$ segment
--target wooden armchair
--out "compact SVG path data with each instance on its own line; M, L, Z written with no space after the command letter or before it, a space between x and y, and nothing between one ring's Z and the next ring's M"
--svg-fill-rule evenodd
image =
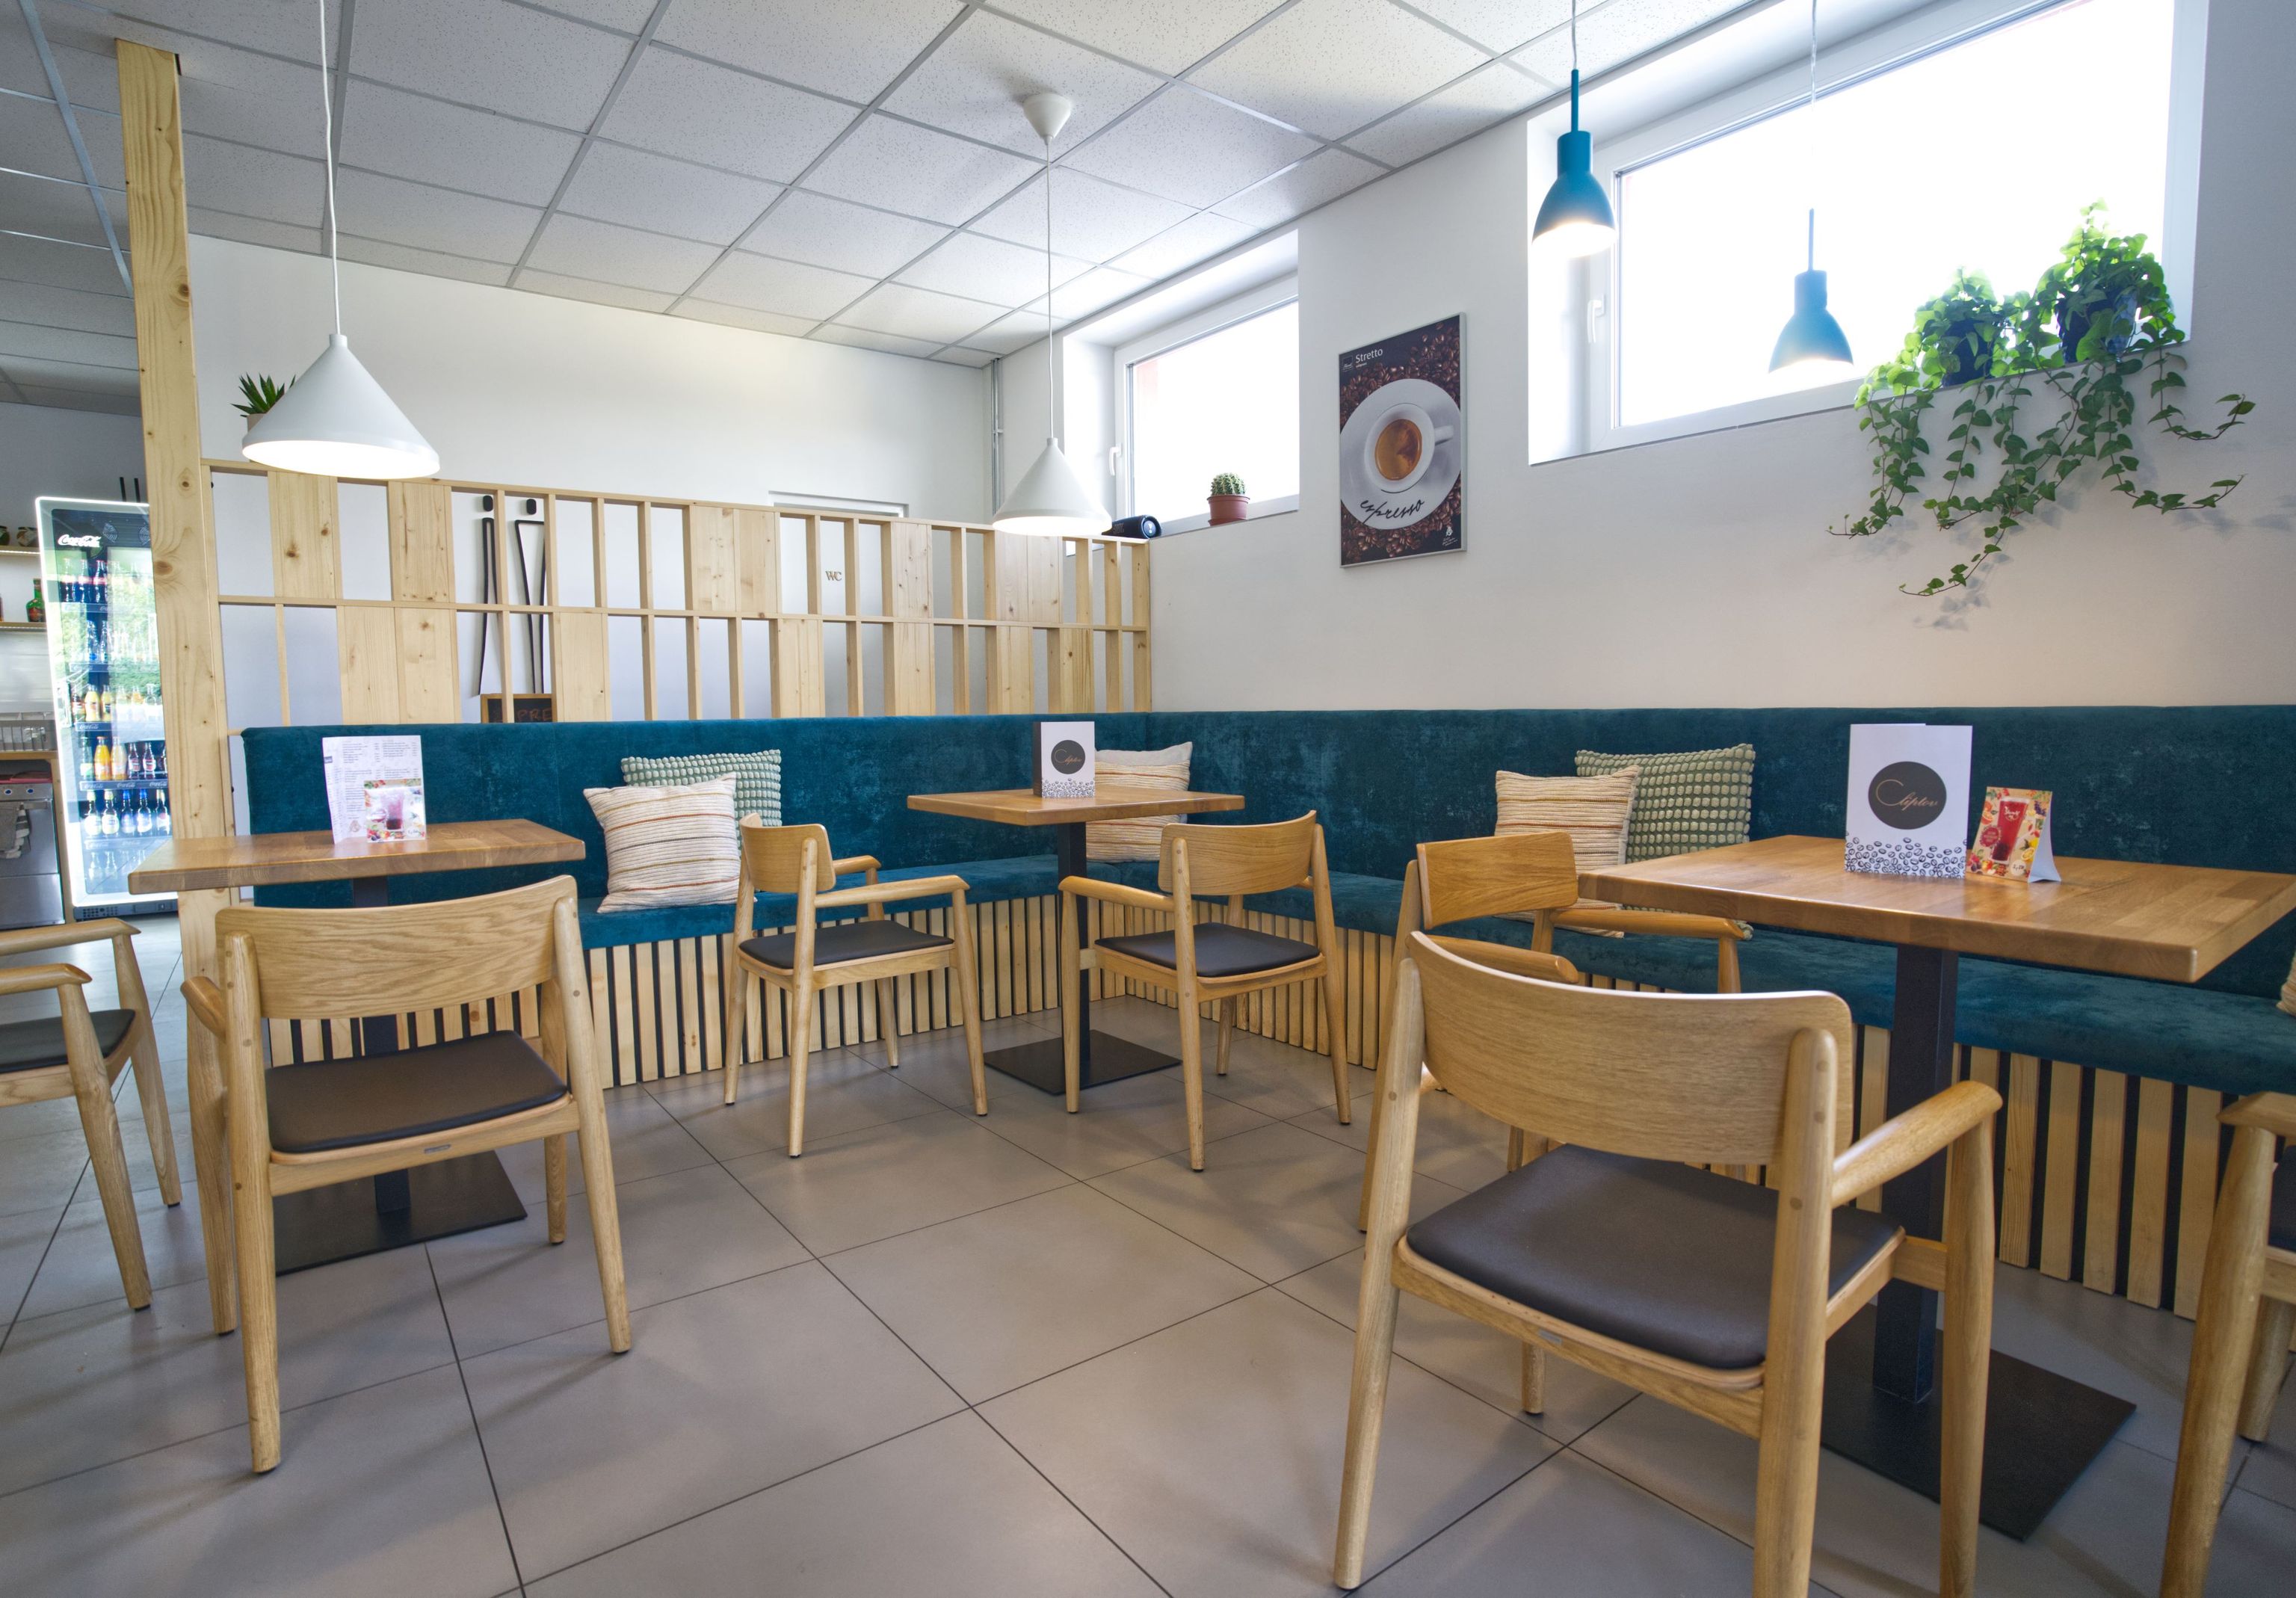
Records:
M1339 1121L1351 1119L1351 1097L1345 1049L1340 949L1333 920L1323 832L1314 811L1296 820L1263 825L1168 824L1161 832L1158 893L1080 876L1063 879L1061 960L1067 1110L1079 1110L1078 985L1083 969L1103 969L1177 993L1192 1169L1203 1169L1204 1135L1199 1005L1218 1004L1217 1071L1226 1074L1236 996L1262 989L1321 979ZM1318 942L1311 946L1242 926L1245 897L1304 886L1311 889ZM1079 948L1079 898L1168 914L1174 922L1170 931L1099 938L1089 949ZM1227 898L1227 920L1197 924L1193 915L1196 896Z
M1334 1571L1339 1586L1358 1586L1400 1290L1521 1340L1528 1351L1525 1408L1537 1412L1544 1358L1552 1353L1759 1439L1752 1590L1759 1598L1801 1598L1809 1579L1826 1340L1894 1277L1943 1291L1940 1590L1957 1598L1972 1594L1994 1264L1990 1136L1999 1095L1979 1082L1958 1083L1835 1155L1835 1123L1849 1111L1851 1016L1833 995L1674 996L1589 989L1498 971L1414 931L1404 947L1377 1093L1383 1114L1363 1276ZM1564 1145L1412 1225L1408 1221L1423 1061L1443 1087L1481 1112ZM1942 1151L1948 1151L1944 1241L1914 1240L1881 1217L1842 1206ZM1766 1163L1778 1176L1776 1192L1684 1163Z
M866 983L873 988L880 1037L885 1041L890 1065L899 1066L894 979L912 973L954 968L951 1000L964 1029L976 1115L988 1113L985 1071L975 998L974 947L964 878L947 874L880 883L874 856L833 857L825 829L816 823L769 828L752 815L740 824L741 870L725 980L731 1018L733 995L741 995L738 1025L728 1020L725 1103L735 1103L744 1041L756 1020L758 990L752 978L791 995L789 1036L790 1086L787 1153L794 1159L802 1153L807 1072L816 994L825 987ZM888 918L887 904L946 895L950 899L952 938L919 931ZM759 892L791 894L798 901L794 932L755 936L755 896ZM821 910L866 906L865 919L817 926ZM837 876L863 872L863 887L837 889Z
M183 987L193 1015L219 1037L226 1083L236 1276L254 1471L269 1471L282 1457L272 1197L537 1140L544 1143L548 1237L555 1244L566 1238L566 1133L578 1133L611 1349L625 1353L631 1344L615 1185L572 878L562 877L503 893L432 903L358 909L226 908L216 920L221 984L196 977ZM513 1031L496 1031L387 1053L267 1068L263 1052L267 1021L449 1010L529 987L537 990L540 1053Z
M116 984L124 1007L90 1012L81 990L89 975L63 963L0 968L0 995L54 991L60 1014L0 1024L0 1107L70 1097L75 1100L127 1300L135 1310L149 1305L151 1288L112 1094L119 1071L131 1061L161 1197L171 1207L182 1202L181 1181L152 1022L151 1007L131 942L137 930L117 918L0 932L0 955L30 953L103 939L111 943Z

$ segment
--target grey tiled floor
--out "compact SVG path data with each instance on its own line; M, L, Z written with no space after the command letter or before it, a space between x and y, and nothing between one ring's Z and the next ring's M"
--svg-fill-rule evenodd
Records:
M1341 1127L1322 1059L1240 1038L1231 1076L1212 1080L1207 1171L1192 1175L1174 1073L1090 1093L1081 1117L994 1075L990 1116L972 1118L958 1040L945 1033L906 1041L898 1073L866 1047L817 1060L805 1158L783 1153L783 1067L752 1068L730 1112L716 1077L616 1090L611 1104L636 1344L627 1357L608 1355L582 1205L558 1250L528 1221L282 1280L285 1463L266 1479L248 1475L237 1341L208 1334L193 1188L176 1212L139 1193L157 1290L151 1311L125 1310L71 1120L0 1110L0 1581L10 1594L1316 1594L1327 1587L1359 1247L1352 1221L1367 1102ZM1543 1416L1514 1414L1512 1345L1406 1299L1371 1538L1374 1594L1644 1595L1742 1592L1751 1572L1751 1444L1559 1364ZM2136 1402L2137 1414L2030 1544L1984 1534L1980 1583L1992 1594L2135 1595L2154 1587L2190 1327L2174 1318L2021 1271L2002 1272L1997 1341ZM1844 1596L1932 1591L1935 1507L1830 1455L1821 1483L1816 1589ZM2282 1594L2296 1567L2296 1393L2271 1443L2235 1457L2212 1594ZM1429 1103L1417 1203L1432 1208L1502 1168L1497 1133L1441 1098ZM1128 1002L1098 1007L1103 1026L1168 1041L1172 1012ZM147 980L173 989L175 947L164 923L143 942ZM991 1024L990 1045L1051 1034L1037 1016ZM538 1205L539 1160L513 1154L512 1179ZM181 1012L170 999L162 1047L181 1059Z

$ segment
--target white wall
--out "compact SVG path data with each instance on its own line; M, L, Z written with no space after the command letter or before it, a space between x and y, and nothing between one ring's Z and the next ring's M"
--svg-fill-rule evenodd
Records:
M355 351L440 453L442 475L470 480L741 502L814 494L899 502L922 516L976 520L987 514L987 379L979 370L345 262L342 268L345 328ZM266 373L283 381L316 358L331 324L326 263L322 258L195 235L191 258L203 447L210 456L236 457L243 422L232 407L242 373Z
M55 408L0 404L0 524L12 537L15 528L37 525L33 501L42 496L112 499L119 496L120 477L134 480L143 473L141 427L136 417ZM34 633L0 633L0 710L45 709L49 703L45 638ZM21 622L39 570L37 559L0 555L0 619Z
M2296 329L2286 313L2286 262L2296 254L2296 102L2283 80L2296 50L2296 10L2281 0L2212 0L2208 54L2189 389L2195 422L2211 397L2235 388L2259 402L2251 422L2212 447L2147 440L2162 488L2247 474L2221 512L2163 519L2089 487L2014 538L1973 596L1943 603L1899 594L1966 553L1934 528L1888 541L1830 539L1826 529L1861 509L1868 488L1866 443L1847 410L1533 466L1526 463L1531 394L1563 379L1530 366L1525 264L1532 160L1520 123L1505 126L1304 218L1300 245L1303 496L1300 512L1165 539L1153 553L1157 704L1168 709L1967 703L2284 702L2296 701ZM1339 569L1334 396L1338 352L1455 312L1464 312L1468 483L1464 552L1345 571ZM2103 111L2094 100L2068 106L2069 126Z

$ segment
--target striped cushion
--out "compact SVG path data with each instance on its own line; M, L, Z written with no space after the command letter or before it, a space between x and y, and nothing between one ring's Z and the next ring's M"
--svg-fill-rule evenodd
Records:
M1577 866L1582 872L1614 866L1623 862L1628 827L1636 799L1638 768L1628 767L1608 775L1583 777L1539 777L1504 771L1496 773L1497 834L1560 830L1570 834ZM1608 902L1581 900L1581 904L1603 905Z
M1095 783L1119 787L1185 791L1189 785L1193 743L1188 742L1157 750L1136 751L1101 750L1095 755ZM1087 858L1094 861L1144 861L1159 859L1161 828L1181 819L1177 814L1130 820L1092 823L1087 825Z
M606 912L701 904L732 903L736 894L739 864L734 805L737 779L732 774L685 786L594 788L584 791L604 833L609 889L597 908Z
M624 757L619 765L625 783L652 786L691 785L731 774L736 780L734 800L736 816L758 815L766 826L781 825L781 750L767 750L752 752L710 753L659 758Z

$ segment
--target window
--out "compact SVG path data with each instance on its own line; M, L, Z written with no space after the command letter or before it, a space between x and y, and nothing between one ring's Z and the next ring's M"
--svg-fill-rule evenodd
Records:
M1918 305L1944 290L1957 267L1984 274L2003 295L2030 285L2055 257L2087 203L2103 200L2112 232L2144 234L2161 253L2168 193L2172 0L2073 0L1944 48L1914 56L1748 125L1620 170L1615 324L1608 371L1614 401L1593 406L1595 436L1614 445L1685 430L1668 422L1790 392L1797 384L1767 371L1773 341L1791 310L1791 282L1805 265L1807 209L1816 206L1816 265L1827 273L1830 301L1861 367L1877 364L1898 348ZM2111 85L2110 100L2077 113L2065 94L2075 85ZM1838 383L1770 414L1847 400Z
M1117 352L1128 437L1125 502L1128 513L1153 513L1172 528L1202 524L1209 483L1215 474L1230 471L1244 479L1258 513L1296 507L1300 486L1299 326L1295 290L1288 283L1276 290L1280 301L1231 302Z

